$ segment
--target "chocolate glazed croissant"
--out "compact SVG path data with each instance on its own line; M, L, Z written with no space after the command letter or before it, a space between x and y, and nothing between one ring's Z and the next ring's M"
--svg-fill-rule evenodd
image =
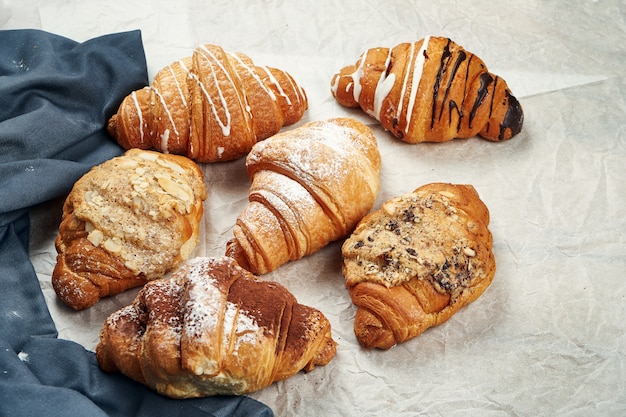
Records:
M181 154L200 162L228 161L244 156L255 143L277 133L283 126L292 124L300 120L307 107L307 96L288 73L278 69L255 65L248 56L238 53L228 53L218 46L207 44L197 47L192 56L177 61L159 71L150 86L132 93L123 100L117 113L110 120L107 127L110 134L125 148L155 149L165 153Z
M477 135L492 141L508 140L520 132L523 124L523 113L521 105L512 94L504 80L488 71L483 61L448 38L428 37L415 43L402 43L392 48L377 48L366 51L353 66L347 66L332 77L331 92L340 104L349 107L358 107L379 121L383 127L405 142L411 143L448 141L455 138L468 138Z
M296 260L313 253L329 243L345 236L352 231L360 219L370 211L380 187L379 174L381 162L376 139L367 126L353 119L339 118L326 121L311 122L290 131L281 133L256 145L247 157L247 169L252 182L249 194L249 203L239 215L234 228L234 238L228 242L226 254L235 258L241 266L257 274L269 272L291 260Z
M178 155L168 155L146 150L131 149L124 154L95 167L78 180L65 200L62 219L55 244L58 253L57 262L52 275L52 285L59 298L74 309L79 310L92 306L102 297L116 294L162 276L189 257L198 242L199 228L206 191L201 170L192 160Z
M492 236L488 228L489 218L488 210L472 186L436 183L423 186L413 192L387 201L381 208L365 217L341 247L344 259L343 272L353 303L357 308L354 324L355 335L363 347L387 349L419 335L428 328L443 323L461 308L477 299L491 283L495 272L495 259L492 252Z
M96 356L101 369L110 372L120 371L129 377L169 397L183 398L250 393L292 376L302 370L309 371L319 365L326 365L336 354L336 344L331 335L330 323L320 311L298 303L288 290L274 282L260 280L241 268L231 258L194 258L187 261L169 277L146 284L132 304L112 314L106 321L101 332L101 340L96 349Z

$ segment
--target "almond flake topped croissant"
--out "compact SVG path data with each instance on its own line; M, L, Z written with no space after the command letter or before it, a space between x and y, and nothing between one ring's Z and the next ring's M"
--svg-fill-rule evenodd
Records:
M308 106L306 94L288 73L278 69L255 65L249 57L240 53L228 53L218 46L206 44L197 47L192 56L177 61L159 71L150 86L132 93L123 100L116 114L109 121L107 128L110 134L126 149L135 147L145 149L153 148L164 153L182 154L198 162L212 162L233 160L246 155L254 144L278 132L283 126L292 124L300 120Z
M302 370L309 371L316 366L326 365L336 355L336 342L332 339L330 323L319 310L299 303L286 288L275 282L260 280L228 258L200 258L189 259L169 276L149 283L141 290L132 304L112 314L106 321L101 332L101 340L95 352L100 368L108 372L120 372L164 395L175 398L188 398L215 395L238 395L259 390L277 381L291 377Z
M169 155L147 150L131 149L123 155L107 161L93 168L76 182L63 204L63 214L55 244L58 255L51 281L57 296L69 306L77 310L88 308L104 297L114 295L161 277L189 257L198 243L200 223L203 215L203 202L207 196L202 172L196 163L181 155Z
M358 107L380 122L383 127L405 142L412 143L449 141L455 138L468 138L478 135L492 141L508 140L520 132L523 124L523 113L521 105L511 92L503 79L489 72L482 60L448 38L438 37L428 37L413 43L402 43L392 48L378 48L370 49L361 55L355 65L345 67L332 77L331 92L341 106Z

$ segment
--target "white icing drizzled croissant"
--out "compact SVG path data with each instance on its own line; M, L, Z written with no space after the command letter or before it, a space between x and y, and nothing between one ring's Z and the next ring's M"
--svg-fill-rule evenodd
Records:
M308 105L305 92L288 73L278 69L255 65L249 57L243 54L226 52L219 46L207 44L197 47L192 56L177 61L159 71L150 86L133 92L125 98L117 112L108 122L108 131L126 149L135 147L145 149L153 148L165 153L181 154L200 162L229 161L246 155L254 144L278 132L283 126L292 124L300 120Z

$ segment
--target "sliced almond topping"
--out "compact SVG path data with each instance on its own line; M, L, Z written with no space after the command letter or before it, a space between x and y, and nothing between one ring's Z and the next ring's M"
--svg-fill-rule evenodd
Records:
M158 183L164 191L173 196L177 197L179 193L179 185L169 177L164 175L156 175Z
M140 158L150 161L155 161L160 156L156 153L150 152L141 152L137 154Z
M185 172L183 168L179 165L171 161L167 160L162 157L158 157L156 161L158 164L162 166L170 169L180 174L184 174Z
M87 240L95 246L99 246L101 244L104 237L103 233L99 230L95 229L90 232L87 237Z
M108 239L104 241L103 246L106 250L110 252L115 254L120 252L122 248L122 246L120 240L116 238L111 238L113 239Z
M118 163L118 167L123 168L132 168L137 166L138 162L132 159L128 158L119 158Z
M85 231L89 233L90 233L95 230L95 227L92 223L88 221L86 221L85 224Z

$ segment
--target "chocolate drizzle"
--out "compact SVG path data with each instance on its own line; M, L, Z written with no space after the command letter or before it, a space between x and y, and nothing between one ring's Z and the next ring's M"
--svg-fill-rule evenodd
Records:
M431 116L431 130L434 126L437 102L439 91L442 81L443 75L450 60L452 56L449 48L451 40L449 38L447 43L443 50L439 68L436 77L436 81L433 87L433 98ZM445 101L445 95L444 97L444 103ZM446 93L447 96L447 90Z
M439 119L441 119L445 105L445 103L448 98L449 93L452 87L452 84L456 77L459 68L462 63L466 60L467 56L465 52L461 50L458 54L457 58L453 67L451 75L449 78L441 108L439 116ZM459 131L461 127L461 121L463 117L462 106L460 108L454 100L450 100L448 105L449 111L449 124L452 120L452 114L455 109L459 116L456 128L457 131ZM465 85L463 97L465 96L465 94L467 83L467 70L466 72ZM469 67L469 60L468 62L468 69ZM470 60L471 62L471 55Z
M472 128L472 123L478 109L482 103L488 93L488 89L490 85L494 80L491 74L487 72L485 72L480 75L480 85L477 96L471 111L469 119L469 127Z
M501 141L507 139L505 137L507 129L510 129L510 137L514 136L520 132L523 122L523 112L519 101L511 93L507 88L506 92L506 96L508 104L508 108L503 121L500 125L500 130L498 138Z

